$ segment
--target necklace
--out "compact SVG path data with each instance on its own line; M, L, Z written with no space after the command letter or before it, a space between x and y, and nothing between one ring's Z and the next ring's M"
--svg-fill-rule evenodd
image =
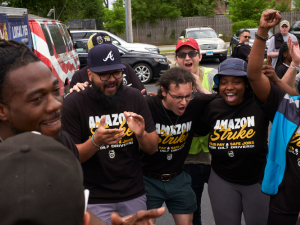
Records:
M167 116L169 120L172 125L173 129L176 129L176 125L178 121L179 117L179 115L175 123L175 125L173 125L173 124L167 113L163 104L162 102L162 106L164 110L164 111Z

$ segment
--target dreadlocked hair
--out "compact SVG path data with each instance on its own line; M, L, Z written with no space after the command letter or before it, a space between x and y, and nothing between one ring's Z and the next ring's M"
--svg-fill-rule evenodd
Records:
M0 39L0 102L4 103L3 94L3 89L9 85L8 78L8 76L11 71L15 70L27 65L32 62L36 62L41 61L30 49L30 48L23 44L13 40L5 41L7 40Z
M285 52L289 51L288 46L286 42L282 43L284 44L281 44L278 57L277 62L275 67L275 71L276 71L278 66L279 66L283 63L285 58L284 55Z

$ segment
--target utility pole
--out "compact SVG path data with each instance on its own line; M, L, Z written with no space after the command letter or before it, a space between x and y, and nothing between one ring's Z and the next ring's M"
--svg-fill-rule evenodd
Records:
M132 25L132 21L131 6L131 0L125 0L125 12L126 28L126 38L127 42L132 43L133 41Z

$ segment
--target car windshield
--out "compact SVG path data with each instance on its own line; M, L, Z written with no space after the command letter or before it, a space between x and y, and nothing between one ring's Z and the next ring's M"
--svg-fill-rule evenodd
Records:
M128 52L129 50L125 48L124 47L119 45L115 45L118 49L123 51Z
M252 40L256 39L255 38L255 32L256 34L257 30L250 30L250 35ZM270 38L273 34L270 30L268 33L268 34Z
M192 30L194 31L189 31L186 36L189 38L199 39L204 38L218 38L216 33L212 30Z

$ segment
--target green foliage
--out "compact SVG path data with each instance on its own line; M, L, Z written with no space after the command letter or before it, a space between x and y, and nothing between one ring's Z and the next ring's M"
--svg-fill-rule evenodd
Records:
M276 4L274 9L279 10L281 12L291 12L291 8L289 6L289 1L283 0L282 0L280 4Z
M206 0L202 0L202 3L200 4L194 3L194 8L198 11L196 16L207 16L207 17L211 16L215 16L217 14L213 11L218 7L217 2L217 1Z
M103 0L87 0L83 1L79 0L49 0L45 1L35 0L10 0L8 6L9 7L27 8L31 14L34 14L43 17L47 18L47 13L48 15L49 10L55 7L55 18L65 22L69 19L94 19L99 20L103 15ZM0 0L0 4L6 1L2 0ZM53 15L50 17L53 18Z
M268 8L272 8L271 6L274 4L275 0L270 0L272 1L268 2L265 0L228 0L229 6L229 15L225 14L227 18L231 20L232 23L238 22L240 21L251 20L257 23L259 23L260 18L263 11Z
M174 39L175 41L175 35L176 31L177 30L173 29L169 37L171 38L169 39Z
M239 29L246 28L254 28L258 27L258 23L256 21L250 20L243 20L245 21L241 21L233 23L231 27L232 33L236 33Z
M111 29L112 32L120 34L124 34L126 30L125 13L125 9L123 5L123 1L122 0L118 0L113 3L113 9L111 10L107 9L109 8L104 8L104 20L106 21L104 24L105 27L109 29Z
M174 6L173 6L166 1L162 0L133 0L131 1L132 9L132 16L133 24L137 24L136 23L137 20L140 24L144 24L147 20L149 20L151 25L154 25L158 23L156 20L158 19L162 19L166 18L175 19L181 16L181 14L179 10Z
M300 12L300 0L293 0L293 7L294 7L293 11Z

